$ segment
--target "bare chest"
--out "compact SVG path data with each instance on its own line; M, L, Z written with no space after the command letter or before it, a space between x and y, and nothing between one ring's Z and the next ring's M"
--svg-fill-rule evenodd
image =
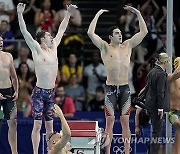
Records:
M57 60L58 62L57 57L53 52L53 54L49 53L44 53L40 55L36 60L36 62L44 65L49 65L49 66L57 64Z
M0 56L0 69L5 69L10 67L11 62L8 56L4 55L2 56Z
M130 53L126 47L120 47L116 49L114 49L110 47L109 48L109 49L106 55L105 54L103 58L105 63L108 62L108 63L110 62L116 65L117 62L119 64L120 63L124 64L122 63L128 63L130 60Z
M170 87L172 92L176 92L180 93L180 79L178 79L172 83L171 82L171 86Z

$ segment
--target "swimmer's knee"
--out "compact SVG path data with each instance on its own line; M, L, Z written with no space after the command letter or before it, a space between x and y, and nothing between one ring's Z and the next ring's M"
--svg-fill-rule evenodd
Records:
M9 120L12 120L17 118L17 107L15 105L10 112L9 115Z
M107 125L113 125L115 120L115 116L106 116L106 121Z

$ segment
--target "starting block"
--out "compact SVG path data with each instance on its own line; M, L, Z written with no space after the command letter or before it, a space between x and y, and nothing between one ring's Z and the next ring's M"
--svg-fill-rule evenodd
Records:
M100 146L101 136L102 132L98 125L98 121L68 121L68 124L70 128L71 132L71 143L72 147L75 151L79 151L86 154L100 154Z
M102 134L102 130L98 125L98 121L78 121L74 120L76 121L67 121L71 131L71 137L70 142L73 149L76 154L100 154L100 150ZM42 153L45 154L46 154L46 143L45 138L46 134L44 132L42 135Z

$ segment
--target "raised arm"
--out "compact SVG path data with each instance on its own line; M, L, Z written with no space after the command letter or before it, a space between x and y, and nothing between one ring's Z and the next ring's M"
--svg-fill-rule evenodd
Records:
M38 51L36 50L35 49L37 43L33 38L29 32L27 30L25 22L23 18L23 13L25 8L25 4L21 3L20 2L17 6L18 21L19 21L20 30L27 44L33 53L33 51Z
M150 4L151 0L148 0L142 5L141 10L143 13L144 13L147 8Z
M158 30L166 18L167 14L167 10L165 6L162 6L163 14L163 15L158 21L156 25L156 27Z
M134 35L130 40L129 38L129 42L130 48L134 48L135 47L139 44L141 43L141 42L148 32L145 22L139 10L138 10L133 7L129 6L125 6L124 9L127 10L131 11L131 12L136 14L139 22L140 31Z
M155 1L156 0L152 0L152 3L155 9L154 13L153 14L156 19L159 13L160 9L158 5Z
M176 67L174 71L172 74L168 74L168 79L171 83L172 82L180 78L180 61L178 61L177 65L177 69Z
M71 134L70 129L66 120L63 114L61 109L60 109L58 105L55 104L54 106L55 108L55 112L59 117L61 121L62 132L62 136L61 138L57 143L54 148L54 153L58 153L63 147L64 149L65 144L66 145L70 138Z
M104 41L96 34L95 35L95 30L97 22L98 19L100 15L104 12L108 12L108 10L104 10L102 9L98 11L94 18L91 22L89 26L88 31L87 33L90 38L96 47L97 47L101 50L103 46L103 44L106 42Z
M71 14L74 12L77 7L78 6L74 5L70 4L72 5L67 6L67 12L64 18L59 27L56 37L54 38L54 42L55 40L57 47L59 45L62 37L68 25Z

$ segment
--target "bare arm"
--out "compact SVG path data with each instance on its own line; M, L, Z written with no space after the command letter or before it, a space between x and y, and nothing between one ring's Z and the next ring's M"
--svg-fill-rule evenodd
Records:
M8 53L10 57L11 60L10 73L11 78L13 87L15 92L14 93L12 97L13 97L13 101L15 101L18 97L18 91L19 87L18 84L18 80L14 66L13 61L12 55Z
M40 26L41 22L43 21L43 17L41 17L41 10L37 10L39 11L36 11L34 20L35 26L38 26L36 27Z
M94 18L91 22L89 26L88 31L87 33L90 38L96 47L97 47L101 50L102 49L105 42L106 41L103 41L96 33L95 35L95 30L97 22L98 19L100 15L104 12L108 12L108 10L102 10L102 9L98 11Z
M153 14L155 18L158 16L160 8L159 7L155 1L153 0L152 1L152 3L155 8L155 10Z
M175 69L173 73L168 75L168 80L171 82L176 80L180 78L180 65L177 65L179 66Z
M57 47L59 45L62 37L66 29L69 22L70 17L73 12L74 12L77 7L76 5L72 5L72 4L67 7L67 12L64 18L59 27L56 37L54 38L54 42L55 40Z
M37 45L37 42L35 41L31 35L27 30L25 22L23 18L23 14L21 13L23 13L25 8L25 4L21 3L20 2L17 6L18 19L21 32L23 36L24 37L27 44L33 53L33 51L38 51L34 49L36 48Z
M141 132L140 131L139 116L142 109L137 108L136 110L135 119L135 133L139 135L140 135Z
M23 14L24 14L28 13L31 9L32 8L33 8L35 1L36 0L31 0L30 3L30 5L24 10Z
M129 10L137 15L138 20L139 22L140 32L136 33L130 40L129 38L129 44L130 48L134 48L135 47L139 44L141 43L141 42L148 32L145 21L144 20L139 10L136 9L130 6L125 6L124 8L125 10Z
M165 6L162 6L163 14L163 15L158 21L156 25L157 29L159 29L163 22L166 18L167 14L167 11Z
M143 12L144 14L144 12L147 8L149 4L151 1L152 0L148 0L142 5L141 10Z
M54 104L56 105L54 105L56 114L58 115L61 121L62 129L62 136L61 138L57 143L54 148L54 153L57 153L64 148L64 147L69 140L71 135L70 129L66 120L63 114L61 109L60 109L58 105Z

